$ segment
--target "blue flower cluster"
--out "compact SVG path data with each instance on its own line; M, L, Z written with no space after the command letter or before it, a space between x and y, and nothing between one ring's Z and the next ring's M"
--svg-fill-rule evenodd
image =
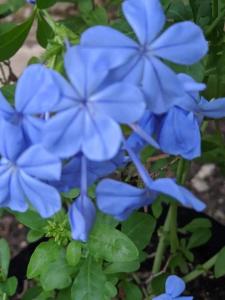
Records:
M31 4L35 5L36 4L36 0L27 0L25 1L29 4Z
M0 165L0 206L23 212L27 210L30 205L36 209L42 217L49 217L61 209L60 193L75 188L80 188L80 195L69 208L69 216L73 239L86 241L95 220L96 207L88 195L88 188L97 181L96 196L96 205L101 211L123 221L135 210L153 203L160 193L171 196L183 205L201 211L205 208L204 204L185 188L177 184L174 179L164 178L153 180L139 159L139 152L148 144L167 153L191 159L200 155L200 126L204 117L217 118L225 116L225 99L214 100L209 102L200 96L200 92L205 89L205 84L197 83L187 74L177 74L167 65L166 61L189 66L199 61L207 52L208 46L200 28L191 22L178 23L163 31L166 19L159 0L126 0L123 4L124 15L136 35L135 41L110 27L98 26L89 29L82 35L80 45L68 47L64 57L65 77L53 70L39 64L29 66L24 72L18 82L15 94L15 103L12 107L0 93L0 130L1 134L0 147L1 158ZM144 183L144 189L111 179L98 180L131 161L134 163ZM121 127L124 123L134 131L129 138L124 137Z
M185 283L182 279L175 275L172 275L168 277L166 281L165 290L166 292L163 294L152 299L155 300L193 300L193 297L191 296L181 296L185 289Z

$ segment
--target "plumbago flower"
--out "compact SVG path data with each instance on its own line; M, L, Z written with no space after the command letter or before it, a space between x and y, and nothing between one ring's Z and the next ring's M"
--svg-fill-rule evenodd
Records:
M191 296L181 296L181 294L185 291L186 285L185 287L185 283L182 279L175 275L172 275L167 278L165 288L165 293L159 296L153 298L153 300L193 300L193 297Z
M25 149L22 140L22 131L18 132L18 128L14 125L2 119L1 121L0 132L1 137L0 142L0 151L1 155L0 164L0 184L1 188L0 199L0 207L7 207L13 210L24 212L28 209L28 204L29 202L40 214L43 218L49 217L61 209L61 201L60 196L56 189L44 182L48 180L59 180L61 173L61 163L59 159L47 151L40 145L34 145Z
M28 67L24 72L18 81L15 93L15 103L12 107L0 91L0 119L3 119L13 125L21 139L20 143L23 143L25 148L33 143L37 143L41 141L43 127L45 122L44 119L39 117L45 113L52 110L52 107L55 107L59 100L60 95L58 91L55 87L55 84L51 77L47 68L42 65L37 64ZM6 130L11 129L10 125L4 129ZM9 137L12 132L8 132Z
M88 159L96 161L104 161L112 158L118 153L122 140L122 132L119 123L131 124L139 120L143 115L145 108L145 102L142 94L138 88L128 83L113 83L106 86L103 82L108 73L108 66L110 63L107 59L103 60L95 51L85 51L78 46L68 48L65 57L65 67L70 83L65 80L62 76L52 70L51 74L54 81L55 79L55 88L59 88L61 96L61 102L57 108L62 110L48 121L44 133L43 143L51 152L63 158L67 158L81 151ZM51 97L51 90L49 90L49 97Z
M205 85L194 81L191 77L185 74L179 74L178 77L185 91L185 95L178 104L170 109L167 113L160 115L156 115L148 110L143 117L139 124L142 129L149 135L155 135L160 147L160 149L166 153L176 155L180 155L184 158L190 160L201 155L201 138L200 127L203 120L206 117L217 119L225 116L225 98L208 101L199 95L199 92L205 89ZM141 137L134 133L130 137L128 141L130 146L137 151L140 151L146 144L145 142Z
M147 171L141 163L138 157L130 147L128 142L124 141L125 147L131 159L135 165L145 185L144 189L137 188L125 183L110 179L103 179L98 185L96 191L98 208L105 213L111 215L117 219L122 221L128 218L132 212L144 206L152 204L160 193L167 195L175 199L183 205L187 207L192 208L197 211L201 211L205 209L206 205L197 198L189 191L185 188L176 184L175 180L168 178L163 178L155 180L151 179Z
M111 67L113 68L108 79L109 81L114 80L130 82L141 86L145 94L148 107L150 111L158 114L166 112L169 108L175 105L183 95L184 91L175 73L164 63L160 59L167 60L177 64L190 65L199 61L207 52L208 46L200 27L191 22L187 21L175 24L162 33L161 32L166 22L166 18L159 0L128 0L123 2L123 12L125 17L135 33L138 41L136 42L125 35L109 27L101 26L92 27L83 34L81 40L81 45L102 53L102 58L106 57L112 61Z

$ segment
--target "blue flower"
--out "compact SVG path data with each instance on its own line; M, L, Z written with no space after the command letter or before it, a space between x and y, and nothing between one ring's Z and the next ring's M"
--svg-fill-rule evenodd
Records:
M122 167L127 163L127 159L124 155L123 151L120 151L114 158L108 161L103 161L99 162L87 160L87 183L88 187L92 185L95 181L110 174L114 172L117 168ZM81 187L81 178L80 180L81 174L82 158L82 154L78 154L63 166L62 171L62 175L60 181L52 183L60 192L67 192L72 189Z
M152 180L148 173L133 150L129 146L129 144L125 141L125 147L129 154L131 159L135 165L145 185L144 189L137 188L125 183L109 179L103 179L98 185L96 191L98 208L105 213L111 215L117 219L124 220L134 211L144 206L152 204L160 193L164 194L173 198L186 207L191 208L197 211L201 211L205 209L206 205L202 202L183 186L176 184L175 180L168 178L163 178L155 180Z
M96 215L96 210L94 205L90 198L86 196L80 196L71 206L69 210L69 218L72 234L72 238L75 240L86 242L88 239L89 234L94 224Z
M191 160L201 155L201 141L200 126L204 118L204 117L217 118L225 117L225 98L217 99L209 102L199 95L199 92L205 89L205 84L195 82L191 77L185 74L179 74L178 77L183 86L185 93L177 105L171 108L167 113L160 115L153 114L151 111L147 110L142 118L139 122L139 125L146 134L155 136L161 150L168 154L179 155L188 160ZM141 136L134 132L128 139L129 146L134 150L140 152L146 145L146 141Z
M45 182L48 180L59 180L61 173L61 161L51 154L40 145L34 145L20 152L18 147L22 137L18 135L18 131L16 126L9 123L7 121L1 120L0 133L1 137L0 144L0 151L1 155L0 166L0 187L1 191L0 198L0 207L7 207L13 210L23 212L28 209L28 203L30 203L40 214L43 218L49 217L61 209L61 201L60 196L56 189Z
M153 298L153 300L193 300L193 297L191 296L181 296L181 294L185 291L186 285L185 287L185 283L182 279L175 275L172 275L167 278L166 283L165 289L165 293L159 296Z
M127 20L137 36L138 42L131 39L125 35L109 27L102 26L98 26L88 29L83 35L81 39L81 45L102 53L103 59L107 56L109 61L110 59L112 71L108 80L123 80L141 85L146 96L148 107L153 113L164 113L171 107L177 103L184 92L180 83L175 73L164 63L160 59L167 60L178 64L187 65L193 64L200 60L207 52L208 46L201 29L193 23L188 21L175 24L162 33L161 32L165 24L166 20L162 7L159 0L138 0L128 0L123 2L123 12Z
M63 158L71 157L81 151L88 159L97 161L108 160L114 157L119 150L122 139L122 132L119 123L128 124L138 121L143 115L145 108L145 102L142 94L138 88L129 84L123 83L117 83L106 86L101 85L108 73L108 63L107 59L103 60L95 51L84 51L79 46L69 48L65 56L65 67L67 75L70 81L70 84L61 76L55 72L51 72L52 77L55 82L55 89L60 88L61 98L61 103L57 108L61 107L61 111L51 118L46 125L43 142L49 150ZM53 91L49 90L49 94Z
M51 77L47 68L42 65L30 65L24 72L18 81L15 93L15 107L11 106L0 92L0 117L15 126L21 139L21 145L22 143L24 148L33 143L37 143L41 141L43 127L45 122L44 119L39 117L50 110L58 103L60 94L58 90L55 88L55 84ZM8 135L10 135L9 131Z

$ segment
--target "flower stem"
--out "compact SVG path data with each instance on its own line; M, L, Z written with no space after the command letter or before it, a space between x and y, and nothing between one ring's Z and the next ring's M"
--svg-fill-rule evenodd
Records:
M194 280L195 279L206 272L207 271L211 269L215 264L217 260L218 256L220 252L219 252L207 261L202 265L195 270L190 273L182 278L187 283Z
M153 267L152 271L153 275L158 273L159 272L161 268L162 262L166 247L166 239L169 232L170 235L171 251L174 255L175 254L179 246L179 240L177 234L177 212L178 206L176 202L171 202L170 207L164 224L163 229L162 235L160 237L159 243L156 252L155 258L153 263ZM184 160L182 159L181 159L178 164L177 175L177 182L180 183L184 183L186 176L187 172L185 170L186 165Z
M219 15L217 17L208 28L205 33L207 37L208 36L209 36L217 26L222 19L225 15L225 9L223 9Z

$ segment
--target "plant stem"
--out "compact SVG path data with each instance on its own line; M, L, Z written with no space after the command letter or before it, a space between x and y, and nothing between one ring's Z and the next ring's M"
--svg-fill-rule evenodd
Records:
M209 36L213 31L221 20L225 15L225 9L223 9L219 15L217 17L208 28L205 33L207 35L205 36Z
M213 18L216 18L218 15L218 0L213 0L212 5L212 14Z
M160 238L158 246L156 252L155 258L153 263L153 267L152 271L153 275L156 274L160 271L164 254L166 247L166 242L167 234L170 233L171 251L174 255L175 254L179 246L179 240L177 234L177 212L178 206L176 202L172 202L169 209L166 220L165 221L162 234ZM186 176L185 167L185 162L182 158L178 163L177 176L177 182L182 184L184 180L185 181Z
M170 208L168 212L166 220L163 227L163 231L158 244L155 257L153 264L152 273L153 275L158 273L160 271L164 254L166 247L166 237L169 232L171 219L172 212L170 211L172 210L170 206Z
M198 268L187 275L183 277L183 280L187 283L194 280L195 279L209 270L215 265L217 258L219 254L218 252L216 255L211 258L202 265L201 264L201 269L199 266Z

